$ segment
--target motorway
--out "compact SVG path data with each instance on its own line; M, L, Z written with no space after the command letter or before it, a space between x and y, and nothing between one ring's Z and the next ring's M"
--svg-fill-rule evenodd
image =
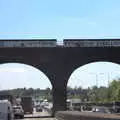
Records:
M53 118L27 118L25 119L16 119L19 120L56 120Z
M57 120L55 118L49 117L51 115L49 114L45 111L41 112L36 112L35 110L33 114L24 115L24 119L14 119L17 120Z

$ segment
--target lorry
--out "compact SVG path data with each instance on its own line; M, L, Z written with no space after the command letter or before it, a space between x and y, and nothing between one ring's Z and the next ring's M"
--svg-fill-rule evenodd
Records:
M0 120L14 120L14 115L12 107L12 104L7 100L0 100Z
M26 97L21 97L21 104L24 111L24 114L29 114L27 113L32 114L33 112L33 104L32 97L28 96L27 97L25 96Z

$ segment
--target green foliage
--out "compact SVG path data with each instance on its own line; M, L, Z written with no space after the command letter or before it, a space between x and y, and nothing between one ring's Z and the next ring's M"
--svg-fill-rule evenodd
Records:
M74 87L76 88L67 87L67 93L68 99L77 98L77 99L81 99L81 101L102 102L103 102L120 101L120 79L116 79L118 80L113 80L109 85L108 87L102 87L102 86L98 88L97 86L92 86L90 89L89 87L85 89L84 89L81 87ZM36 99L49 99L47 100L52 101L52 90L49 88L45 88L47 89L42 90L38 88L37 89L29 88L30 89L24 88L19 88L17 89L9 90L13 95L17 97L26 96L31 96Z
M45 99L49 99L47 100L52 101L52 90L49 88L45 88L47 89L42 90L38 88L37 89L29 88L28 89L24 88L16 88L18 89L9 90L9 92L17 98L21 97L22 96L30 96L36 99L42 99L40 98Z
M120 101L120 80L119 79L117 80L113 80L109 85L109 89L108 87L109 91L109 96L111 101Z
M114 80L110 83L108 87L102 87L102 86L98 88L97 86L93 86L92 88L82 89L81 87L77 88L78 87L72 88L68 87L67 92L68 92L67 96L68 94L68 98L78 98L82 100L82 101L86 101L101 102L107 102L116 101L120 101L120 79L116 80Z

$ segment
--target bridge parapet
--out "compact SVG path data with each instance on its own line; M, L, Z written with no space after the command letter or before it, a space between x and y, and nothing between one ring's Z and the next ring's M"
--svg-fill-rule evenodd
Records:
M14 39L12 40L0 40L0 48L3 47L21 47L19 48L28 47L37 47L35 48L40 47L120 47L120 39L65 39L62 41L58 41L55 39L27 39L29 40L25 39L18 39L14 40Z
M25 47L56 47L56 44L57 40L55 39L49 39L47 40L48 39L41 40L43 39L39 40L34 40L36 39L32 40L28 39L29 40L24 39L26 40L21 40L17 39L19 40L15 39L17 40L0 40L0 47L22 47L20 48Z
M120 47L120 39L64 39L64 47Z

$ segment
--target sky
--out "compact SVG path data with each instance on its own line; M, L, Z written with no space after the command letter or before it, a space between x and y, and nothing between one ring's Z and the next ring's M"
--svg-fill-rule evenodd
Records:
M120 6L120 0L0 0L0 39L50 39L52 38L62 42L63 39L76 38L80 39L83 38L120 38L120 9L119 4ZM1 75L0 84L0 89L11 89L17 87L24 87L22 86L38 88L36 87L45 88L51 85L49 81L44 74L36 69L26 65L20 64L5 64L7 65L0 64L0 77ZM99 85L107 85L109 77L111 79L117 76L119 76L120 66L115 64L109 63L94 63L80 68L76 70L76 74L74 73L70 78L68 85L74 86L81 85L85 87L96 84ZM36 82L32 82L35 78ZM102 71L105 67L104 72ZM99 82L102 78L101 83ZM37 83L40 81L40 84ZM96 72L97 69L97 74Z
M52 88L52 86L49 79L47 77L43 72L31 66L25 64L15 63L8 63L4 64L1 64L0 67L0 90L10 89L21 88L35 88L33 89L39 88L41 89ZM68 82L67 86L69 86L73 88L76 87L80 87L80 86L84 88L91 87L95 85L99 86L97 87L104 86L108 86L108 82L109 84L112 80L120 78L120 65L114 63L108 62L93 62L95 63L90 63L80 67L73 71L68 80Z
M51 84L48 78L43 74L45 73L41 73L43 72L31 66L23 64L17 63L8 63L6 64L1 64L0 67L0 90L10 89L21 88L33 88L37 89L35 88L45 89L49 87L50 88L52 88Z
M4 0L0 0L0 39L12 39L19 38L17 39L36 38L38 39L43 38L55 38L59 41L60 41L65 38L119 38L120 36L119 32L120 28L120 15L119 17L120 11L120 1L118 0L56 0Z
M80 87L86 88L91 87L95 85L99 87L102 86L106 86L106 88L109 84L110 83L114 80L118 80L120 77L120 65L116 64L117 63L107 62L92 62L94 63L90 63L80 67L73 71L73 72L70 77L68 82L68 86L71 86L72 88L82 86Z

